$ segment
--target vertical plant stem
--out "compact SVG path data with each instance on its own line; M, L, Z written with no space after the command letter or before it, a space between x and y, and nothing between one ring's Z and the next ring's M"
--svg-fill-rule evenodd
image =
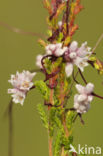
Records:
M9 113L8 111L9 115L8 113L9 117L9 143L8 156L13 156L13 146L12 148L13 144L13 110L12 112L13 108L13 104L11 99L9 106Z
M65 156L64 153L64 147L62 147L61 156Z
M72 156L77 156L77 153L74 153L73 151Z
M66 31L67 31L66 33L68 36L69 32L69 26L68 22L69 18L69 0L67 0L66 9Z
M52 156L52 139L53 138L49 137L49 156Z

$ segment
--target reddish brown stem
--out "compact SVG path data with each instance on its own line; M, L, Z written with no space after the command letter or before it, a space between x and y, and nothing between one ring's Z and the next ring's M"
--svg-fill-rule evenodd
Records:
M69 17L69 1L71 0L67 0L66 9L66 32L67 30L66 35L70 34L69 33L69 23L68 25Z
M52 156L52 138L49 138L49 156Z
M77 153L74 153L73 151L72 156L77 156Z
M103 97L98 95L97 94L93 92L92 95L98 98L103 99Z
M74 73L74 69L72 75L74 82L76 82L78 85L79 83L76 79Z
M78 69L82 79L83 79L84 83L87 84L87 82L82 73L80 69Z

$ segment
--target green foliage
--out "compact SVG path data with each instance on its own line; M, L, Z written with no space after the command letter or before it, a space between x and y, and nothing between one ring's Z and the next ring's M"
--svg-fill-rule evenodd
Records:
M54 93L56 97L59 101L58 105L59 104L60 105L63 101L67 91L69 87L68 79L66 78L65 69L65 65L63 62L61 65L61 69L59 73L58 80L58 84L56 88L55 89L55 93Z
M68 136L70 137L64 137L62 143L64 145L64 149L68 151L70 148L70 144L74 143L73 142L73 136Z
M50 111L49 118L50 124L49 122L50 126L50 136L53 136L54 134L54 132L56 128L62 130L60 131L64 132L64 129L62 124L61 121L62 110L60 108L52 107Z
M90 59L89 59L91 62L93 66L98 72L100 75L103 75L103 62L98 59L95 57L90 57Z
M45 64L44 63L47 73L50 74L51 74L52 70L51 65L52 67L52 63L50 59L46 58L44 62Z
M40 115L40 117L44 126L44 127L48 129L48 119L43 106L42 104L38 104L37 107L38 111Z
M63 59L64 58L61 57L57 58L57 59L52 65L52 69L54 69L60 66L61 66L61 64Z
M42 95L44 99L44 100L48 101L49 100L50 90L44 81L40 80L41 81L36 81L35 84L36 88L39 90Z
M62 32L60 32L58 37L57 40L59 42L61 42L63 38L64 37Z
M66 117L66 121L67 127L69 131L72 129L73 121L75 114L76 113L72 111L68 111Z
M62 143L62 132L59 130L56 137L53 147L54 147L53 150L54 148L53 152L54 154L52 155L56 156L60 156L61 147Z
M62 57L61 57L57 58L57 59L53 64L50 59L46 58L45 61L45 67L48 74L54 73L52 72L61 65L62 61Z
M49 114L49 126L50 124L49 129L49 135L52 137L54 133L55 123L55 118L56 108L54 107L52 107Z

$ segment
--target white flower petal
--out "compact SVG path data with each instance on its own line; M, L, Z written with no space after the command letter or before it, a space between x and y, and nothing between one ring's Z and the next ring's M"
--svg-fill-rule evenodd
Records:
M70 44L69 50L70 48L70 52L73 52L77 50L78 46L78 42L74 41Z
M79 94L76 94L74 97L74 103L78 101L78 98Z
M48 47L47 45L45 49L47 54L50 55L54 55L58 57L63 55L65 51L66 49L67 51L67 47L62 48L64 47L62 47L62 43L59 43L55 44L49 44Z
M80 94L84 94L85 92L85 87L79 84L76 84L76 88L77 90Z
M75 52L71 52L73 53L69 53L71 54L69 55L71 59L75 59L77 55Z
M86 92L87 94L91 94L93 92L94 88L94 84L90 83L88 83L86 87Z
M74 64L83 72L84 71L84 67L88 66L89 65L86 60L87 58L88 57L84 58L77 57L74 61Z
M72 63L68 63L65 67L65 71L68 78L69 77L72 75L73 69L73 64Z
M23 105L25 98L26 97L24 92L19 91L17 92L16 93L12 95L13 101L15 103L21 103L19 104Z
M89 97L88 95L88 102L92 102L92 101L94 97L90 95Z
M74 108L77 110L79 107L79 103L75 102L74 104Z
M41 63L43 56L44 55L38 55L36 58L36 65L40 68L42 68L42 63Z
M26 94L34 84L32 81L33 77L37 74L35 73L36 72L32 73L28 71L24 71L21 73L17 72L16 75L11 77L11 80L8 81L11 82L11 83L13 87L13 89L8 89L8 93L11 94L12 94L13 102L17 103L21 103L19 104L23 105L24 100L26 96Z
M86 98L88 98L86 94L81 94L79 95L77 100L79 101L77 102L82 102L86 100L88 99Z

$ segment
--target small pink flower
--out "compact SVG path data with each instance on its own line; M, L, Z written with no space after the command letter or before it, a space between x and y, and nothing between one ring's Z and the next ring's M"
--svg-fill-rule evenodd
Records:
M93 98L92 93L94 89L94 85L92 83L88 83L85 88L84 86L78 84L77 83L76 88L79 93L80 94L76 94L74 97L74 108L75 108L77 112L83 114L81 113L86 113L90 108L90 103L92 102Z
M33 73L28 72L30 71L24 71L21 73L17 72L16 75L11 75L11 78L8 82L12 84L13 88L14 89L8 89L8 93L11 94L12 94L13 100L13 102L18 103L20 103L22 106L27 93L34 84L33 84L32 80L36 74L35 72Z
M87 42L83 43L80 48L79 46L78 48L78 43L75 41L73 41L70 45L68 49L65 53L65 58L68 63L67 63L65 71L66 70L67 72L67 68L67 67L72 67L70 68L69 68L68 71L70 73L72 74L73 70L73 66L76 65L82 72L84 71L84 67L88 66L89 64L88 65L88 60L91 55L92 54L91 49L90 47L87 47ZM72 75L68 74L66 71L67 76L71 76ZM70 69L70 71L70 72L69 71L69 69ZM69 64L71 65L68 65Z
M62 43L59 43L55 44L51 44L47 45L45 49L46 49L46 53L49 55L53 55L57 57L62 56L68 48L66 47L62 47Z
M43 55L37 55L36 60L36 65L40 68L42 69L42 66L41 61L43 57Z

